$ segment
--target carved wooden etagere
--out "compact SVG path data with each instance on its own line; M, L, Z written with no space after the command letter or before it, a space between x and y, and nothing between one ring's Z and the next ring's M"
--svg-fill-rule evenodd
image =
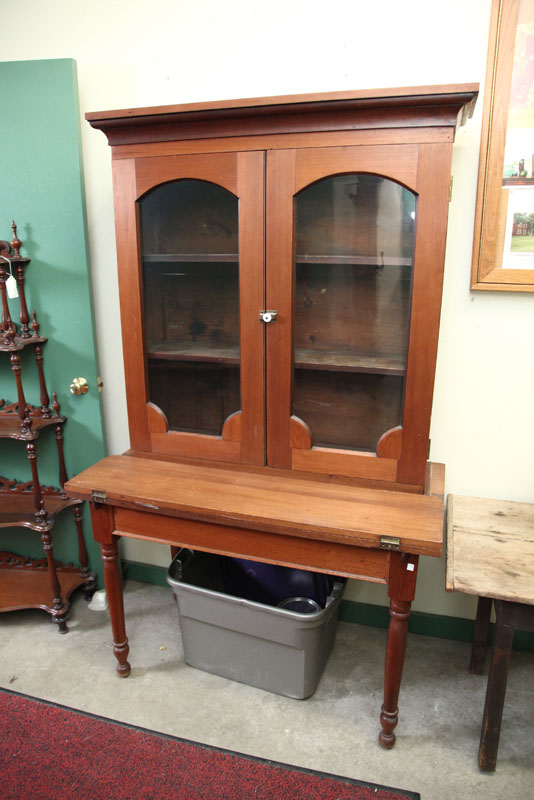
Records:
M11 242L0 241L0 293L2 308L2 319L0 333L0 353L8 355L15 381L17 398L15 402L0 401L0 439L12 439L25 444L32 477L26 483L0 476L0 528L23 527L39 533L44 551L44 558L37 560L6 552L0 552L0 612L29 608L39 608L48 612L62 634L66 632L71 593L80 586L88 595L94 590L95 578L88 568L88 557L83 536L82 503L66 496L63 488L67 478L63 446L63 428L67 418L60 415L60 405L54 392L51 405L44 376L42 346L48 339L40 335L40 327L35 310L30 318L25 295L25 273L31 259L19 255L22 243L17 236L16 224L12 222L13 237ZM68 507L72 510L76 527L80 567L65 565L54 559L51 531L58 515ZM41 433L51 427L54 431L58 450L59 488L40 484L37 462L37 441ZM40 406L27 404L22 381L21 352L28 347L33 350L39 380ZM19 325L12 320L9 307L7 283L12 277L16 283L19 305Z

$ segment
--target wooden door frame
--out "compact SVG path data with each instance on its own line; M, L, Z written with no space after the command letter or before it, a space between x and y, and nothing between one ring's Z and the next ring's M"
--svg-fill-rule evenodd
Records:
M140 452L158 453L162 455L191 456L219 461L263 465L265 460L264 427L264 337L258 314L264 299L263 268L264 254L263 196L264 178L264 154L259 152L161 156L115 160L113 166L116 232L123 344L131 447ZM239 262L240 284L241 378L241 410L226 420L220 437L169 430L165 415L149 399L145 354L139 225L137 200L149 190L161 184L182 178L204 180L221 186L239 198Z
M266 303L278 311L277 323L267 329L267 443L268 465L279 468L366 478L410 485L420 490L424 487L439 323L446 230L449 173L452 146L450 142L421 144L381 145L269 151L267 158ZM417 195L417 229L425 235L416 236L412 289L412 307L405 382L405 399L402 425L382 437L376 454L312 446L291 417L293 362L294 293L294 196L306 186L322 178L349 172L379 174L404 186Z

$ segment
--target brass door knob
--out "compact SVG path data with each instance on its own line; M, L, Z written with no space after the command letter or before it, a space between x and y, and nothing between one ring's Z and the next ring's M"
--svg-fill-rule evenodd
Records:
M82 377L78 377L73 379L70 385L70 392L75 395L83 395L87 393L89 389L89 385L87 379Z

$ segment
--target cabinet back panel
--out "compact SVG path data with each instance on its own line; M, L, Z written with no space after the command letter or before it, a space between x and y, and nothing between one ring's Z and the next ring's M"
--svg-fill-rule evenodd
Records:
M297 254L351 255L372 257L379 259L411 259L413 255L413 237L415 198L411 192L393 181L374 175L353 173L320 180L300 192L296 201L296 240Z
M149 364L151 401L165 411L171 429L220 436L225 419L240 408L239 369L234 367L222 367L210 364L179 363L170 365L150 360Z
M144 300L145 328L148 343L177 341L213 345L224 344L239 345L239 280L237 263L182 263L144 264Z
M377 441L384 432L400 424L402 420L403 394L403 377L349 373L337 373L306 370L296 370L295 390L293 397L293 413L310 427L314 445L361 450L375 452Z
M180 180L162 184L146 194L139 202L143 253L175 254L200 253L225 254L238 252L238 231L237 198L225 189L209 182L196 180Z
M405 358L408 335L410 312L411 272L409 267L387 267L311 264L297 264L295 331L295 347L315 348L319 350L353 349L363 354L385 354Z

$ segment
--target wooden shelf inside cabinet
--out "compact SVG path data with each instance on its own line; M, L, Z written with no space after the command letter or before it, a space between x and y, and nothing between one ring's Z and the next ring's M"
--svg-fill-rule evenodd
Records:
M143 255L143 261L147 263L161 264L172 263L221 263L225 262L236 263L240 260L238 254L230 253L199 253L189 254L175 253L173 254L147 254Z
M351 254L347 255L339 254L297 254L295 259L297 263L302 263L330 265L364 266L371 267L412 267L412 258L407 258L391 257L387 256L371 257L367 255L361 255Z
M400 356L376 356L369 354L359 354L351 351L325 352L312 349L304 349L296 348L294 368L302 369L343 372L354 372L401 376L405 375L405 360Z
M38 560L23 557L7 552L0 552L0 611L4 612L32 608L42 609L50 614L54 614L54 606L51 594L48 570L48 563L46 558ZM71 564L65 565L59 562L54 563L55 568L64 598L67 603L73 591L78 588L84 588L89 591L94 587L94 577L82 574L78 568Z
M326 264L347 265L351 266L388 267L394 266L401 267L412 267L412 258L403 258L383 256L377 257L371 257L367 255L319 254L297 254L295 258L297 263ZM196 253L192 254L180 253L169 253L167 254L146 254L142 257L144 262L153 264L182 263L220 263L224 262L235 263L239 262L239 255L235 253Z
M162 342L149 344L147 348L147 355L149 359L167 361L179 361L213 363L234 366L239 364L240 358L240 345L215 345L190 342Z
M361 354L346 350L334 351L322 351L314 349L296 348L294 368L323 371L354 372L401 376L405 375L405 359L401 356L377 356L370 354ZM147 351L148 358L152 360L184 362L210 363L222 365L237 366L240 362L240 345L205 345L193 342L162 342L149 344Z

